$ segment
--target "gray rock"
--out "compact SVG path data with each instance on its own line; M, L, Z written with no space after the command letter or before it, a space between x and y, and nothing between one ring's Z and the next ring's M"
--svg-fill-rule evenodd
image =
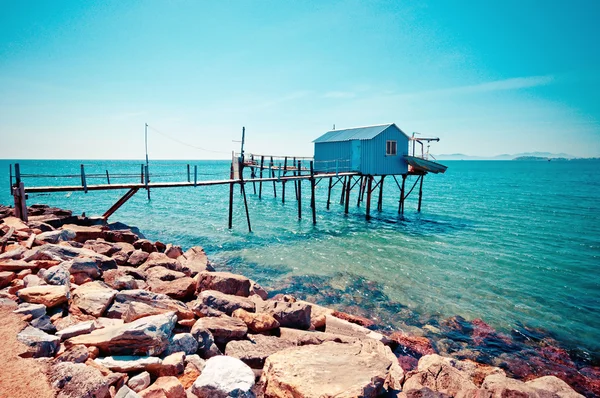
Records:
M32 287L39 286L46 283L41 279L41 278L36 275L28 275L23 278L24 286L27 287Z
M94 279L100 277L100 270L95 260L88 258L75 258L68 263L68 269L71 274L78 273L84 273L88 275Z
M115 396L115 398L141 398L141 396L124 384L119 390Z
M49 268L43 273L43 277L44 281L50 285L59 285L57 286L65 285L69 285L70 278L70 274L65 266L61 265L54 266Z
M142 289L136 289L134 290L120 291L115 297L115 302L120 303L140 302L157 308L164 309L177 312L178 319L193 319L195 314L182 302L171 298L164 294L150 292Z
M311 325L311 306L306 304L295 302L273 301L263 301L258 303L257 306L256 311L270 314L279 322L281 327L287 327L308 330Z
M95 330L89 334L79 336L69 339L65 343L67 346L77 344L83 344L87 346L95 346L99 348L101 352L117 355L158 355L162 353L168 345L172 332L177 320L175 313L171 312L165 314L146 317L118 326L109 327Z
M145 389L150 385L151 381L150 374L146 371L130 378L127 384L134 392L139 392Z
M107 269L116 268L116 264L115 260L88 249L78 248L67 246L63 246L51 244L44 244L46 245L39 246L27 251L23 254L24 258L23 259L27 262L34 260L51 260L66 261L78 257L86 257L94 259L99 267L102 269Z
M271 355L284 349L295 346L294 342L289 340L281 339L275 336L257 335L248 335L248 340L236 340L228 342L225 351L225 355L237 358L241 360L253 369L262 369L264 365L266 358Z
M28 347L27 352L22 356L42 357L53 357L58 350L60 343L60 338L56 336L53 336L31 326L28 326L17 335L17 339Z
M30 322L30 325L47 333L51 334L55 334L57 330L55 326L51 321L50 317L46 315L41 316L41 317L34 319Z
M50 243L55 244L62 241L67 241L71 240L75 238L75 234L70 231L64 230L56 230L54 231L44 232L40 234L36 235L36 240L46 243Z
M217 317L207 317L198 319L192 328L191 332L194 336L199 330L208 330L214 337L216 344L226 344L229 340L243 339L247 333L248 329L244 322L237 318L230 317L226 315L224 315Z
M185 358L186 366L190 365L194 366L199 373L201 373L205 366L206 362L206 361L196 354L192 355L186 355L186 360Z
M85 365L68 362L61 362L50 368L49 377L51 383L53 387L59 390L57 398L102 398L110 396L108 383L99 370Z
M212 334L209 330L198 327L199 328L192 328L191 334L198 342L198 348L197 352L202 358L207 359L218 355L222 355L220 350L215 343L214 338Z
M200 376L196 380L192 386L192 393L200 398L225 397L254 398L255 396L251 390L255 383L255 378L254 373L251 368L238 359L226 356L216 356L206 361L206 365Z
M66 328L56 333L56 334L61 340L65 340L70 338L84 334L88 334L95 330L95 321L85 321Z
M187 355L191 355L195 354L198 350L198 342L191 333L182 333L173 335L167 348L164 354L167 355L179 352L183 352Z
M95 281L86 283L80 286L73 291L73 304L85 313L98 317L102 316L113 300L118 291L112 289L102 282Z
M17 309L12 312L22 315L30 315L34 318L38 318L46 314L46 306L42 304L21 303Z
M252 300L245 297L227 294L214 290L205 290L200 293L197 300L193 304L192 309L196 315L200 317L209 316L218 316L223 313L230 315L237 309L241 308L250 312L255 312L255 304Z
M364 327L330 315L326 315L326 332L336 334L349 336L359 338L370 338L379 341L384 344L388 344L392 341L388 337L380 333L368 329Z
M147 259L149 255L147 252L140 250L134 250L130 255L128 260L128 264L134 267L137 267L144 263Z
M67 349L54 360L57 362L66 362L81 363L85 363L89 357L89 351L87 347L83 345L76 345L70 347Z
M114 372L129 372L148 371L153 372L158 371L161 367L162 361L159 357L145 356L111 356L113 357L97 358L93 361Z

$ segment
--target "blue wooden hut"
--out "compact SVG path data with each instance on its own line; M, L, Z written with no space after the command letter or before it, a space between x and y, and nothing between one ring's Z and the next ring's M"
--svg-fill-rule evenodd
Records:
M316 171L325 172L337 172L348 171L359 172L364 175L378 176L389 175L399 175L408 173L408 165L403 155L408 155L409 138L395 123L330 131L313 141L315 145L314 154L314 166Z

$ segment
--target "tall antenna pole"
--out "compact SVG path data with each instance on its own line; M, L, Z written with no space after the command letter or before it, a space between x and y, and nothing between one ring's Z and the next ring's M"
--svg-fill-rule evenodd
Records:
M145 144L146 164L146 171L145 169L146 175L146 183L148 200L150 200L150 190L148 187L148 183L150 182L149 171L148 149L148 134L147 136L148 129L148 125L149 124L145 123Z
M244 161L244 153L245 135L245 127L243 127L242 130L241 150L241 154L242 162Z

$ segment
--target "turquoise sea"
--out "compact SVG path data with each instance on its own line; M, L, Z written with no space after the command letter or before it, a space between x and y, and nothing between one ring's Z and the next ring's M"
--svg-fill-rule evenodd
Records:
M245 274L276 293L284 292L373 318L382 326L426 335L439 342L439 351L456 352L466 349L461 338L444 332L444 320L458 315L468 321L479 318L500 332L525 341L541 334L552 338L580 360L597 364L600 353L600 161L531 162L523 161L447 161L448 171L444 174L425 177L422 213L416 212L416 190L407 200L404 218L397 214L399 190L392 179L385 180L383 212L372 211L373 220L365 221L363 205L356 207L356 190L351 195L350 214L346 217L339 203L340 186L335 187L332 208L326 211L326 181L317 186L317 226L313 226L310 217L310 191L308 183L303 183L303 220L298 220L293 184L288 183L286 203L282 205L280 185L274 199L272 183L264 184L262 201L254 195L251 183L247 188L253 232L248 234L241 195L236 188L233 230L227 230L228 186L152 190L149 202L145 192L140 191L111 218L139 228L147 238L184 246L203 245L217 267ZM112 173L111 182L139 181L140 161L82 161L20 160L24 175L74 175L69 179L54 177L24 177L26 186L79 184L80 164L84 163L89 183L105 183L105 169ZM122 190L82 193L31 194L28 203L43 203L99 216L123 194ZM150 161L152 181L186 181L186 164L198 165L199 181L229 178L228 161ZM9 160L0 160L0 204L12 204L9 188ZM510 346L494 348L510 352ZM116 173L132 174L118 179Z

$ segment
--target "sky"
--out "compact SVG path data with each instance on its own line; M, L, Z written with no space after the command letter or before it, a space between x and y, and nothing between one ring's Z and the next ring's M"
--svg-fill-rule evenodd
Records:
M0 159L143 159L145 127L148 123L148 151L151 159L226 159L239 149L242 126L246 127L246 151L258 154L312 156L312 141L329 130L395 122L408 135L413 132L442 139L432 145L431 153L459 153L483 156L534 151L542 151L588 157L600 154L600 1L507 1L497 2L465 1L186 1L180 0L110 1L14 1L0 0Z

